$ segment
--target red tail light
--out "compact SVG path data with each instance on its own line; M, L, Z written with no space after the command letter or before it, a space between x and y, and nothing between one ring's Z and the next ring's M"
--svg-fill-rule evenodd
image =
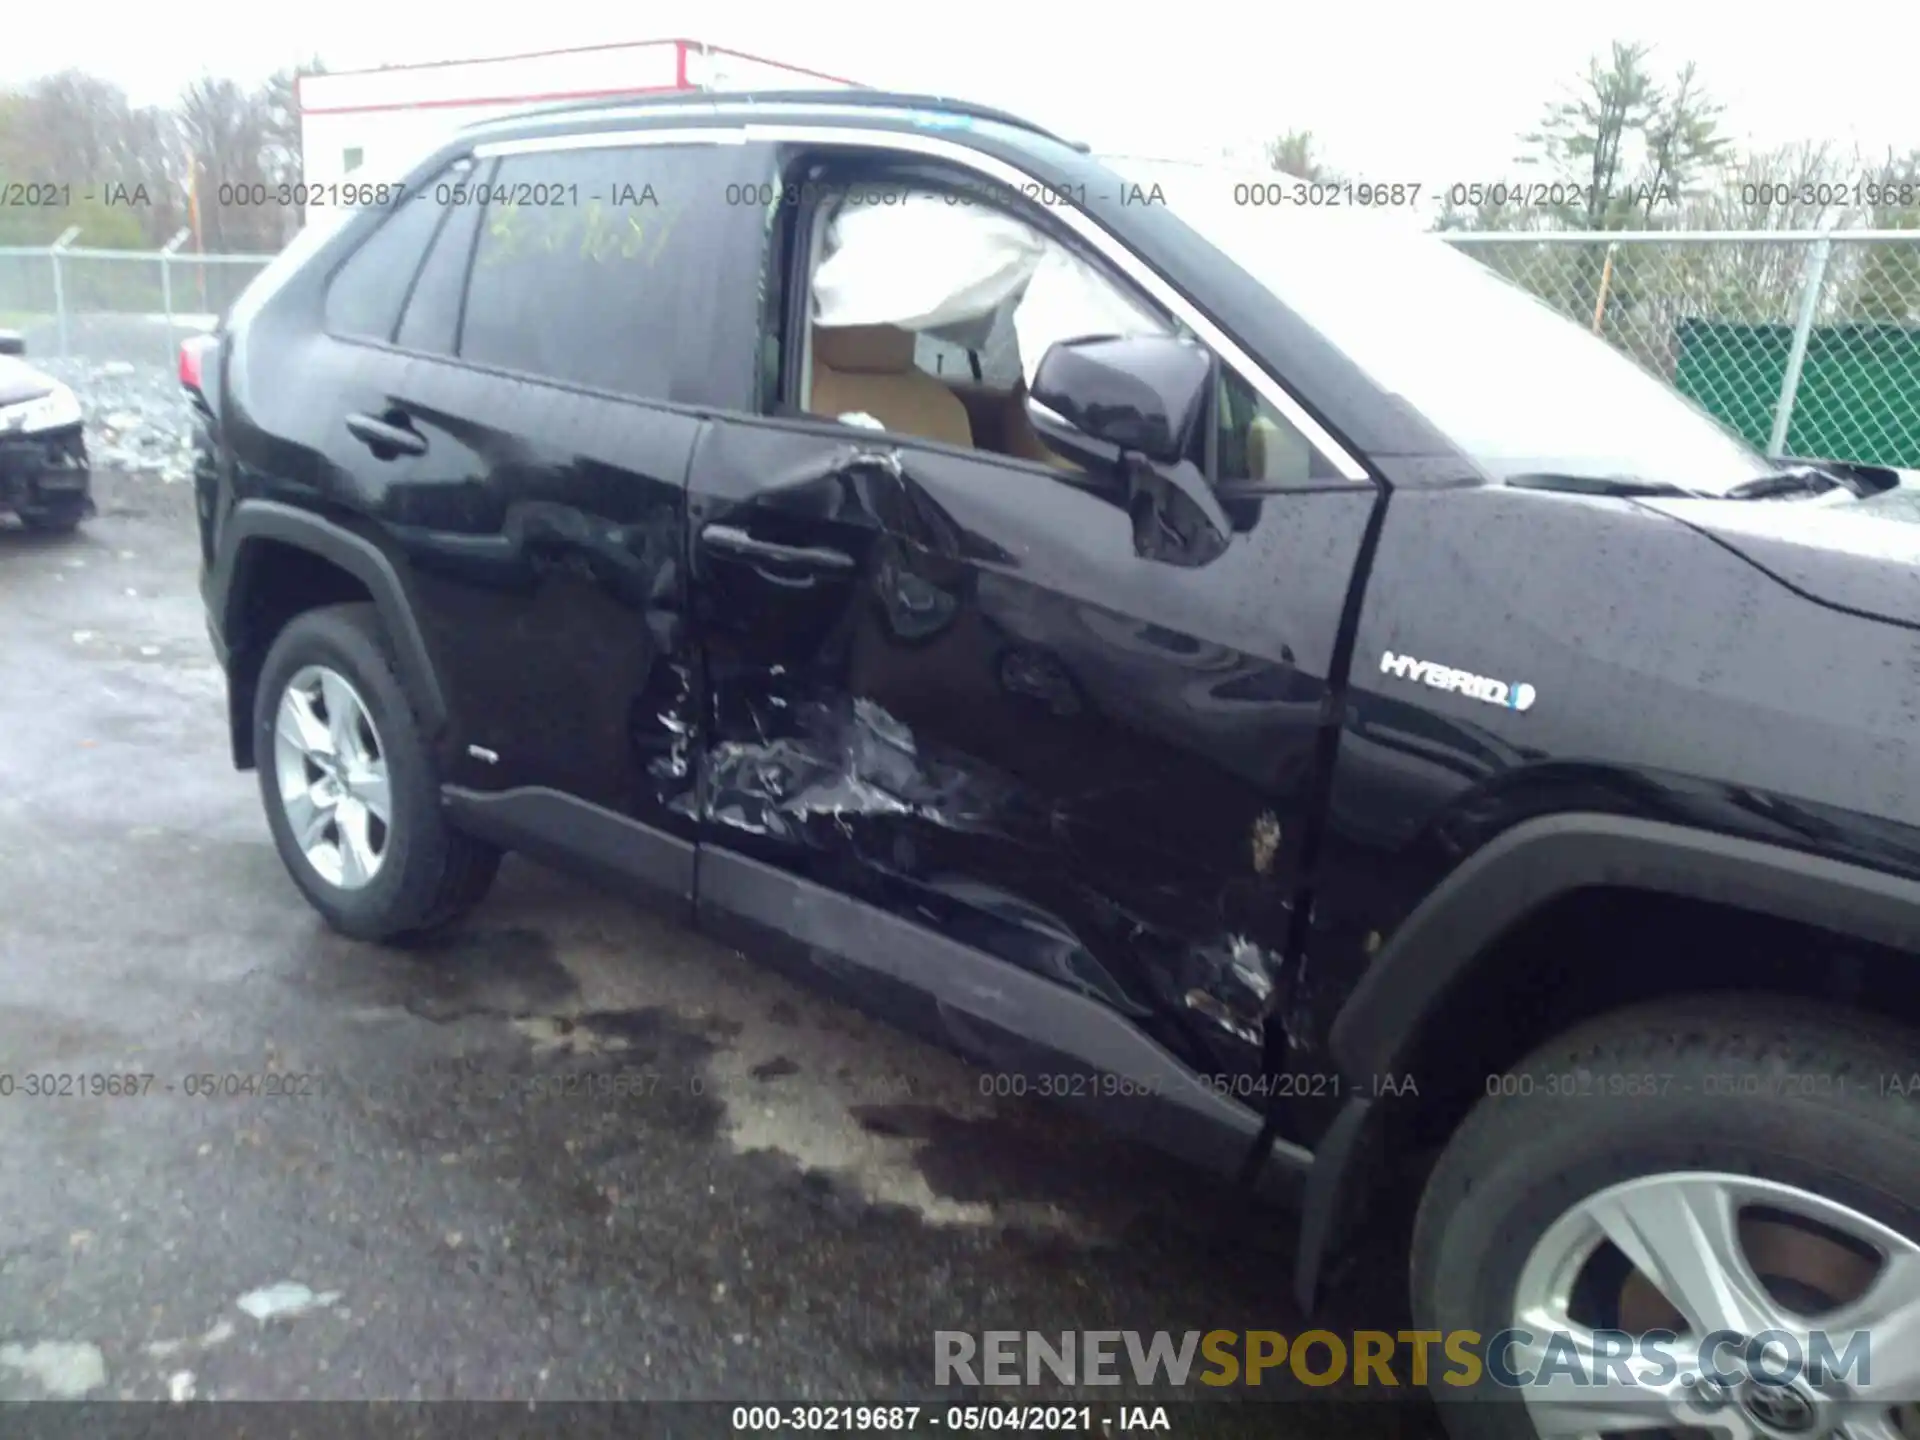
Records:
M181 384L186 388L203 393L202 382L203 356L212 344L211 337L197 336L183 342L180 348L178 374Z

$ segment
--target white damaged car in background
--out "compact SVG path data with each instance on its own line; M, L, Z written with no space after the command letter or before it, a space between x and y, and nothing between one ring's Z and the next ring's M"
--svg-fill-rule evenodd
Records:
M25 342L17 332L0 331L0 512L12 512L29 530L70 531L93 510L90 472L81 404L71 388L29 365L24 358Z

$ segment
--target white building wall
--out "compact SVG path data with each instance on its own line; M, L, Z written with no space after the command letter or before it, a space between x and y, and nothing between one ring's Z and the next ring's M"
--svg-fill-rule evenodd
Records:
M302 77L299 88L305 179L310 186L326 186L354 177L389 179L465 125L543 105L696 88L720 90L846 86L850 82L736 52L679 40L665 40L524 55Z
M692 88L723 92L756 89L792 89L847 88L855 82L718 47L703 47L697 42L680 42L687 47L683 74Z

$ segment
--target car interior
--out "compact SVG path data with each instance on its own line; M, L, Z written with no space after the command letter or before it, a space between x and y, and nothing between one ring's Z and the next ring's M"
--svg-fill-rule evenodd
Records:
M1165 323L1145 312L1105 276L1029 225L979 202L957 203L933 191L912 191L885 205L824 204L815 212L806 350L800 363L802 408L809 413L1076 473L1080 467L1045 444L1027 409L1027 381L1048 344L1095 334L1165 331ZM1323 477L1323 467L1296 428L1276 415L1238 378L1222 370L1215 408L1215 475L1235 481L1299 483ZM896 263L903 250L916 255L912 267Z
M933 192L918 192L902 198L947 208L950 224L932 226L939 243L926 247L927 226L894 235L885 211L858 210L856 226L843 223L846 206L824 205L817 216L809 290L812 319L802 371L805 411L1070 471L1079 467L1047 446L1028 415L1025 359L1014 322L1041 259L1058 247L1019 222L981 205L953 205ZM897 276L900 267L883 263L899 253L895 239L916 246L918 283L911 294L887 293L890 284L880 282L853 303L863 323L826 323L849 307L822 293L821 274L832 261L843 292L848 276ZM1024 243L1016 250L1005 242L1013 226ZM1106 329L1090 314L1083 334Z
M1073 470L1073 463L1047 447L1028 417L1025 382L1017 377L1003 389L984 379L968 381L928 373L918 361L920 335L898 325L816 326L812 330L811 387L806 408L810 413L835 417L851 414L871 416L888 430L963 447L987 450L1029 461Z

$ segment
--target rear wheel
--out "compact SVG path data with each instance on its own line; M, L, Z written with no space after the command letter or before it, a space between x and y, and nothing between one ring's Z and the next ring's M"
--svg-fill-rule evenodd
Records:
M438 777L392 662L374 606L362 604L331 607L300 614L278 635L263 666L255 697L255 753L263 801L278 852L296 884L332 927L353 938L394 941L421 935L456 918L484 898L498 867L499 851L448 827L439 804Z
M1423 1198L1413 1241L1413 1304L1422 1328L1487 1336L1488 1375L1472 1388L1432 1376L1450 1431L1463 1440L1712 1434L1737 1440L1920 1440L1920 1128L1911 1079L1920 1062L1914 1035L1847 1012L1715 997L1608 1016L1556 1040L1496 1081L1445 1151ZM1491 1336L1513 1332L1496 1360Z

